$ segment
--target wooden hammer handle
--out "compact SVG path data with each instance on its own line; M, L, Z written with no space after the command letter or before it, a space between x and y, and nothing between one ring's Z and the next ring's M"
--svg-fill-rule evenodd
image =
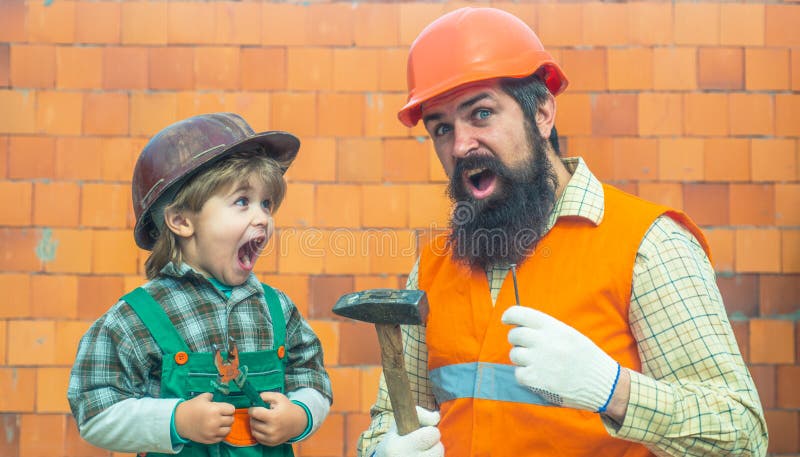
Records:
M420 426L416 410L416 404L412 396L408 376L405 368L403 350L400 326L396 324L375 324L381 350L382 363L383 371L399 435L405 435L419 428Z

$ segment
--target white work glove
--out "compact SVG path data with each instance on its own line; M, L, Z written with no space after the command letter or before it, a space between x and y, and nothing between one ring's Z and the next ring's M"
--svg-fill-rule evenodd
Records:
M401 437L397 431L396 425L394 422L375 450L374 457L444 457L444 450L440 433L437 427L440 417L438 411L430 411L417 406L417 412L421 428Z
M518 382L555 405L597 412L604 412L616 386L620 368L619 364L587 337L575 329L540 311L521 306L511 306L501 317L503 323L517 326L508 332L508 341L515 347L510 350L510 360L515 366L515 377Z

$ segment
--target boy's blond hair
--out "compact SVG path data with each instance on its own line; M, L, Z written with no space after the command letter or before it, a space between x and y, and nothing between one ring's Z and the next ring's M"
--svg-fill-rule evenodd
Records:
M177 193L173 201L164 207L164 212L168 209L198 213L209 199L218 193L226 190L255 174L264 184L268 193L271 197L271 213L276 212L283 200L286 192L286 183L279 162L263 153L248 151L238 151L232 153L189 179ZM164 266L173 261L178 266L183 262L176 234L160 222L161 229L149 257L144 264L148 280L156 277ZM164 217L163 213L153 214L153 218L161 218L162 222Z

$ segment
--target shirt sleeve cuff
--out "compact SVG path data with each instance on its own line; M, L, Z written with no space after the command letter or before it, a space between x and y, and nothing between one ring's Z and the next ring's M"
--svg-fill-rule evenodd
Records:
M171 418L170 423L170 432L171 442L174 449L181 445L188 443L190 441L183 438L178 434L177 429L175 425L175 412L179 404L183 402L183 400L179 400L175 405L173 409Z
M288 443L292 443L297 442L303 439L309 435L312 429L313 425L313 420L312 415L309 409L306 405L299 401L295 400L290 400L295 404L301 407L305 412L307 420L307 425L303 432L299 435L295 437L288 440Z
M601 415L606 430L613 437L641 443L654 443L669 435L670 426L673 422L674 400L672 389L666 384L636 372L630 371L631 376L630 391L630 398L625 417L622 424L617 424L609 418Z

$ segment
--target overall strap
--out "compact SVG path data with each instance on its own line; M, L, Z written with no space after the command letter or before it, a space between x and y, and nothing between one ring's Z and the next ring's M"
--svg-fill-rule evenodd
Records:
M189 348L183 339L177 331L162 307L149 293L142 288L138 287L121 298L130 305L148 329L161 349L163 353L168 354L176 353L181 351L188 352Z
M279 298L274 289L267 285L262 283L262 287L264 291L264 295L272 321L274 345L275 348L279 348L285 344L285 335L286 323L283 314Z

